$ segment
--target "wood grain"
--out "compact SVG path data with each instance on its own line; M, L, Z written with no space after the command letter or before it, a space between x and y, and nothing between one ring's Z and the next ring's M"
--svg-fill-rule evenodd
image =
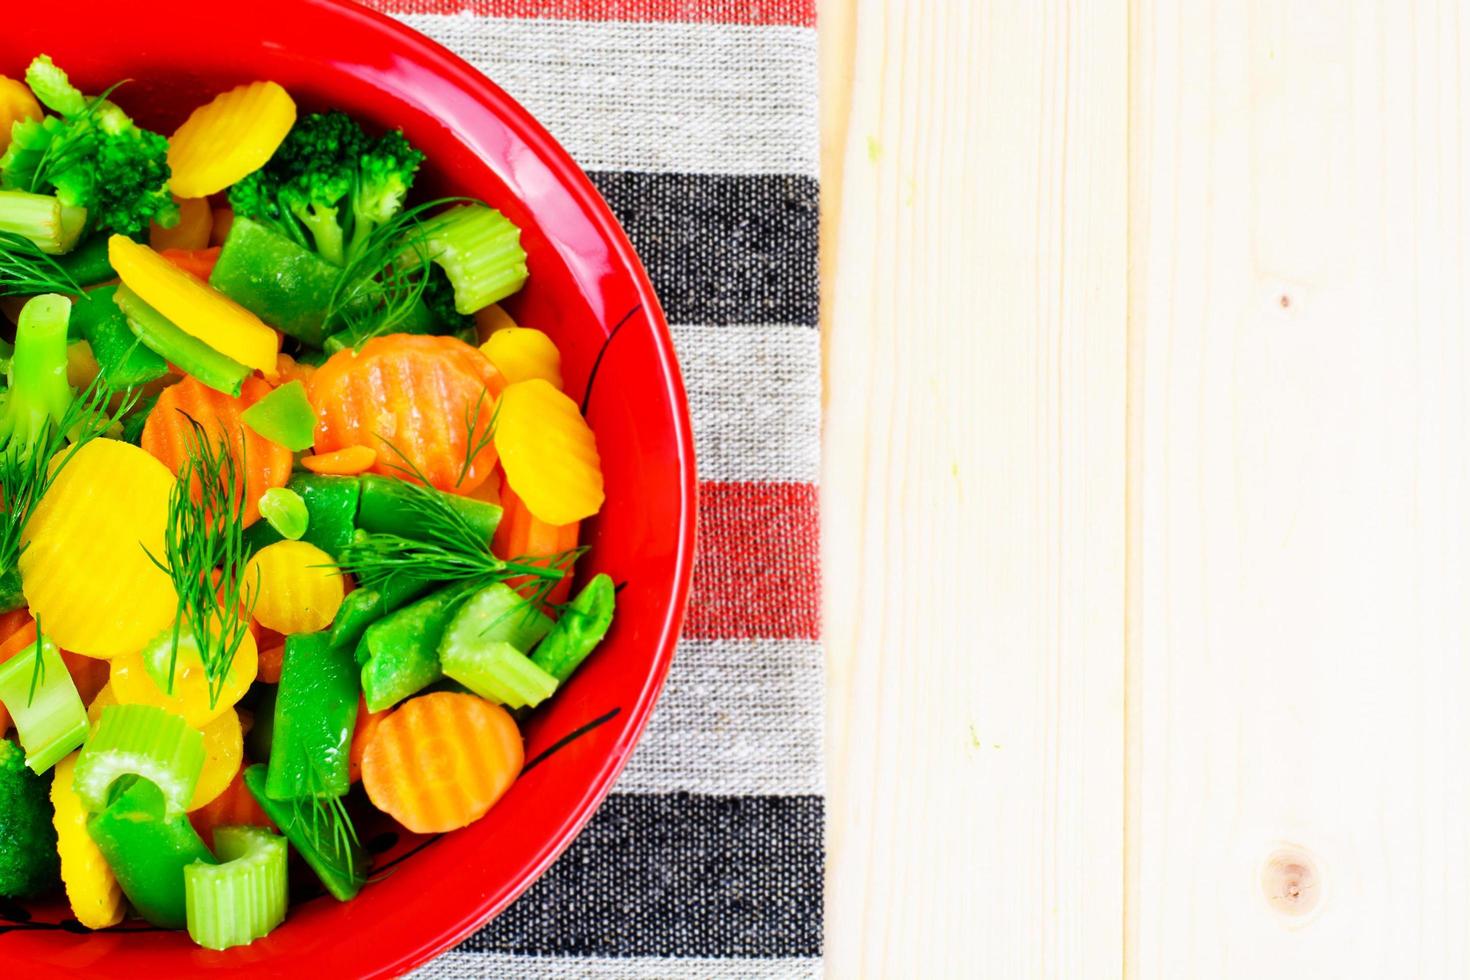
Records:
M1108 976L1121 970L1123 863L1127 19L1122 5L862 2L822 4L825 55L828 137L842 152L825 170L828 386L824 483L825 631L829 653L829 854L827 970L832 977ZM852 83L845 94L839 81L849 63Z
M1470 435L1467 431L1466 176L1467 13L1456 3L1224 2L1181 5L1135 0L1131 44L1131 433L1128 968L1130 977L1462 977L1469 975L1467 873L1470 593Z

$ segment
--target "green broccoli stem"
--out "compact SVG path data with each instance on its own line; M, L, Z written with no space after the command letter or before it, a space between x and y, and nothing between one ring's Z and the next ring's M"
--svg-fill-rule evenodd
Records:
M345 260L345 250L343 230L338 220L337 209L316 204L292 207L292 213L298 218L311 234L316 249L323 259L337 266L343 265Z
M47 254L58 255L69 251L79 237L86 220L86 209L64 206L57 197L18 190L0 190L0 232L6 232L26 238Z
M0 440L4 440L8 449L29 448L42 436L48 423L59 423L71 404L73 393L67 381L67 329L72 302L58 294L44 294L31 298L23 308L17 322L15 351L10 366L10 389L0 410Z

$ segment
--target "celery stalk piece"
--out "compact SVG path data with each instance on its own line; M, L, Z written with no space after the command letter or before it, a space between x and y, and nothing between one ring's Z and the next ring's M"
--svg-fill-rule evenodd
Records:
M417 229L424 252L443 269L454 289L456 312L470 314L518 291L528 278L525 252L520 243L520 229L500 212L478 204L465 204L451 207L423 221Z
M502 641L521 651L528 650L546 635L553 625L552 620L504 583L495 583L478 591L462 605L445 630L440 647L440 656L459 657L491 642Z
M0 699L14 719L21 744L26 750L26 764L36 773L44 772L84 742L88 728L85 708L56 646L48 639L40 637L37 644L14 655L0 667Z
M313 447L317 418L301 382L294 380L274 389L241 413L241 420L262 437L297 452Z
M473 646L462 644L441 652L441 665L445 675L461 683L480 696L511 708L534 707L552 695L557 687L557 679L535 664L521 651L505 641L491 641Z
M165 800L167 817L184 812L193 795L205 758L202 734L187 725L184 719L162 708L150 705L120 704L104 707L98 726L81 751L75 770L74 788L89 812L98 812L107 806L110 787L118 777L128 774L138 775L157 786Z
M184 869L188 933L197 944L216 951L247 944L266 935L284 920L287 907L287 839L258 827L240 826L216 828L214 836L216 857L223 863L215 865L200 862Z
M64 207L57 197L18 190L0 190L0 231L15 234L30 240L46 254L57 255L67 252L75 243L85 223L86 211L80 208Z

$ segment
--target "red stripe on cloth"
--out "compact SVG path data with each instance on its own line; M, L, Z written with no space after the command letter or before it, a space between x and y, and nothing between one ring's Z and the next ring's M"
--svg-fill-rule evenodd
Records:
M513 18L547 18L594 21L654 21L764 25L815 26L815 0L362 0L366 5L390 14L452 14L467 12L479 15Z
M696 638L745 638L816 639L820 630L820 579L817 486L805 483L733 483L705 482L700 485L699 530L692 589L683 635Z

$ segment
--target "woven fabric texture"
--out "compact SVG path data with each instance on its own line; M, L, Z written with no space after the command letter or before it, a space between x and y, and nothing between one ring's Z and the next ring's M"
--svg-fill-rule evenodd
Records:
M586 169L627 230L648 269L672 329L690 401L700 472L699 550L685 632L651 726L612 795L566 854L513 906L460 946L420 970L422 978L785 978L820 974L823 854L822 701L817 520L820 360L817 326L817 137L815 0L376 0L374 5L444 44L479 68L528 108Z

